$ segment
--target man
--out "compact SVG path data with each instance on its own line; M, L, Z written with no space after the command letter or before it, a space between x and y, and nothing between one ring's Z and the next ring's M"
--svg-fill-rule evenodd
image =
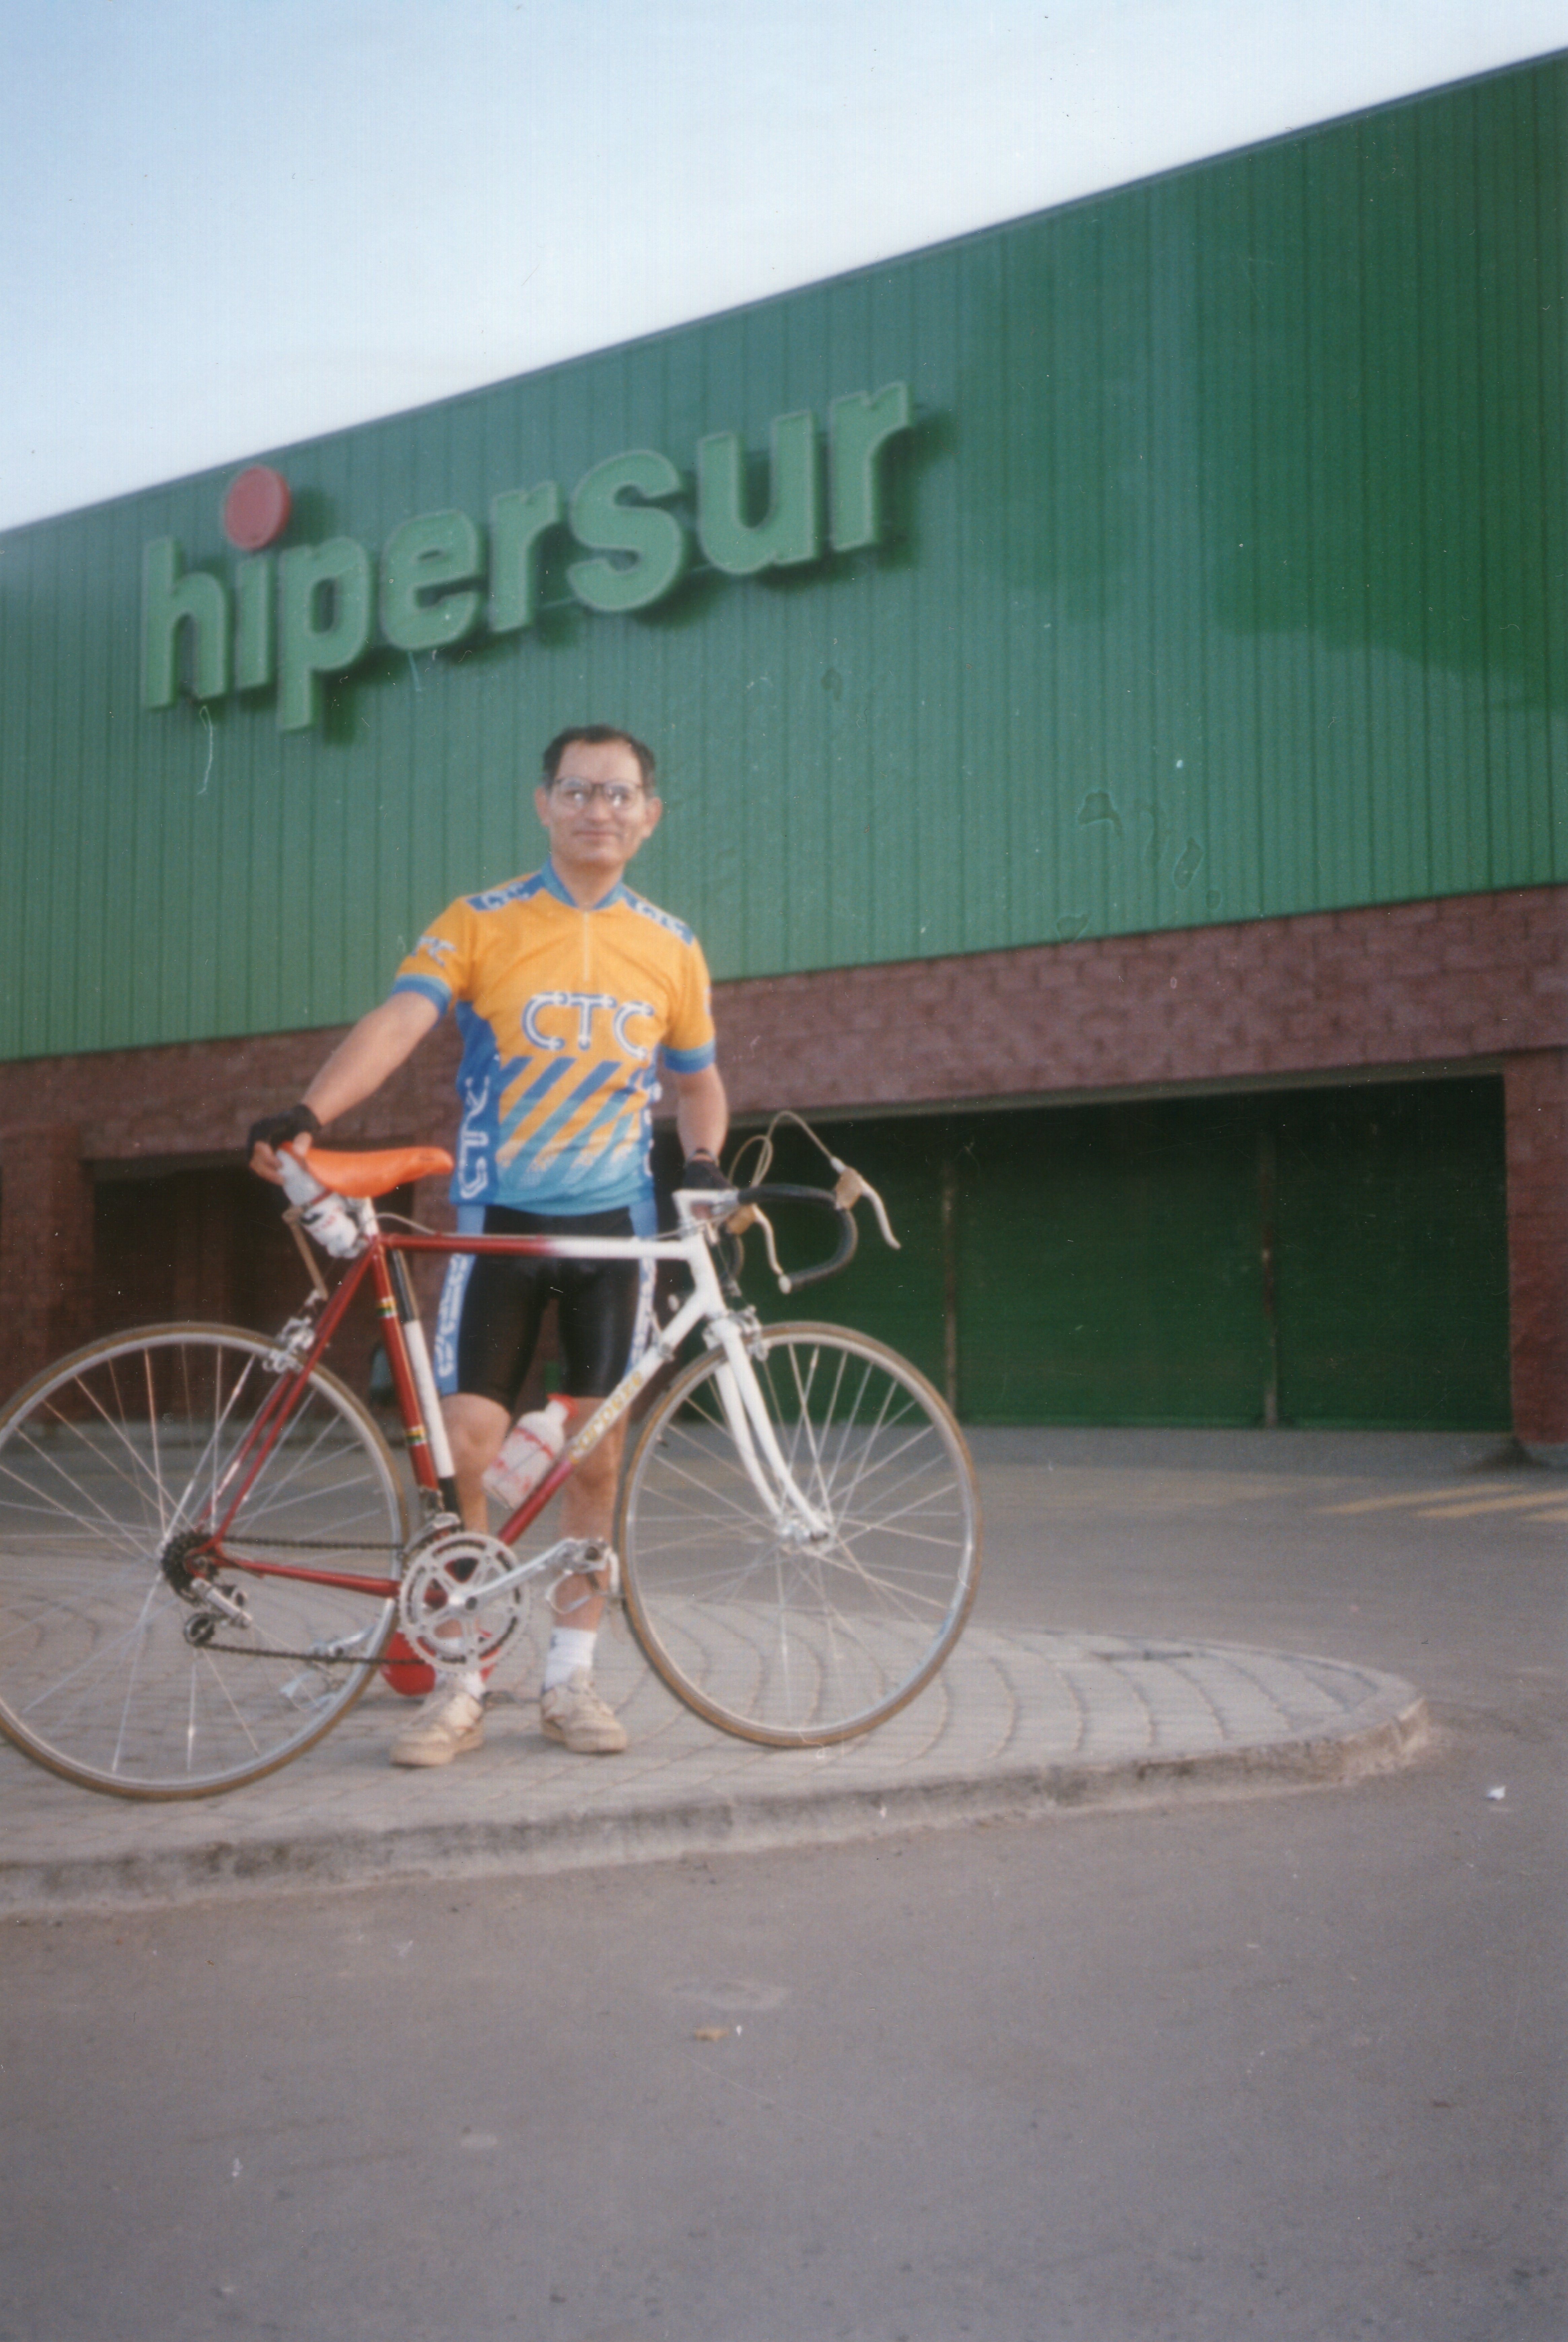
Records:
M628 889L623 873L661 817L651 752L629 734L598 724L564 731L548 746L533 803L550 846L543 870L450 905L402 963L388 997L355 1025L295 1108L254 1126L252 1167L276 1179L276 1146L288 1141L303 1153L315 1135L374 1093L452 1006L464 1041L458 1091L464 1106L453 1185L462 1231L623 1235L653 1233L649 1121L660 1056L673 1082L689 1185L722 1185L716 1162L728 1128L702 952L689 930ZM624 1374L650 1281L636 1263L527 1261L469 1256L453 1259L441 1297L434 1358L465 1525L488 1527L483 1480L513 1421L548 1298L557 1296L566 1396L592 1401L608 1393ZM625 1730L592 1686L592 1652L604 1606L601 1585L579 1573L558 1588L541 1696L541 1729L576 1753L613 1754L626 1746ZM482 1743L484 1684L477 1672L438 1686L391 1746L394 1763L440 1766ZM619 1425L580 1463L561 1491L561 1531L570 1538L609 1538L624 1432Z

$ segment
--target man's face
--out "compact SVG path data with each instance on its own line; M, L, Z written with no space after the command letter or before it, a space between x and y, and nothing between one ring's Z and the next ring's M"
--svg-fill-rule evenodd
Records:
M644 790L639 762L632 750L622 742L573 743L565 749L555 783L535 789L536 810L548 836L552 858L559 870L602 876L608 886L653 831L662 810L659 799Z

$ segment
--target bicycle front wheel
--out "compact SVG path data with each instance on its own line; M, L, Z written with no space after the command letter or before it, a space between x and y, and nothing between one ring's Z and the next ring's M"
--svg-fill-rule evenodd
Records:
M141 1329L90 1346L38 1378L0 1415L0 1731L47 1768L87 1787L142 1798L190 1797L236 1787L270 1772L318 1740L357 1698L391 1630L397 1604L375 1588L397 1577L407 1535L407 1506L397 1466L375 1423L350 1391L321 1368L313 1373L227 1532L216 1588L245 1609L238 1622L196 1606L179 1591L178 1553L226 1509L228 1476L277 1383L276 1352L260 1337L214 1326ZM245 1562L321 1568L366 1577L366 1593L256 1575Z
M629 1618L650 1664L679 1698L711 1723L754 1742L799 1747L839 1741L867 1731L905 1705L930 1681L958 1640L974 1597L980 1569L980 1506L972 1464L959 1427L935 1389L910 1366L879 1343L827 1325L786 1324L764 1327L751 1352L757 1386L803 1508L776 1488L767 1466L754 1474L737 1445L723 1398L724 1356L712 1351L679 1374L645 1424L624 1479L618 1531Z

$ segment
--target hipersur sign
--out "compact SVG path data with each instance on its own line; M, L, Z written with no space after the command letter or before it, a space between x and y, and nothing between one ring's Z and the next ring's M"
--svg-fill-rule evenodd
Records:
M172 706L180 691L183 633L191 689L200 700L276 686L279 728L303 730L319 719L324 676L353 668L379 641L409 654L453 646L483 627L495 636L527 628L537 617L540 539L564 522L583 555L566 570L571 592L588 609L610 615L649 609L676 589L692 557L692 532L668 504L687 484L666 454L640 448L596 464L566 498L554 480L494 495L485 527L457 508L418 515L395 528L377 560L366 546L347 536L237 561L231 585L210 570L185 570L178 542L166 537L146 546L142 601L142 703L149 710ZM912 401L905 383L834 399L829 409L827 513L823 515L817 425L809 410L784 415L771 423L771 487L763 518L745 516L743 443L730 431L706 435L696 447L695 540L712 568L739 578L876 545L882 530L879 458L889 439L910 426Z

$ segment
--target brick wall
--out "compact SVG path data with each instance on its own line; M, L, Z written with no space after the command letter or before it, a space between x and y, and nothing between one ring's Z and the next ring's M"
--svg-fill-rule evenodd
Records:
M1511 1354L1514 1425L1517 1435L1534 1447L1560 1450L1560 1459L1568 1463L1568 1052L1540 1051L1510 1059L1505 1069L1510 1240Z
M1272 1077L1501 1057L1515 1052L1568 1046L1568 889L1540 889L1164 934L855 969L719 987L724 1066L737 1108L858 1106Z
M1452 1070L1475 1060L1507 1064L1515 1406L1533 1440L1568 1440L1568 1362L1562 1336L1563 1263L1568 1256L1568 1136L1558 1090L1568 1038L1568 887L1537 889L721 985L715 993L722 1063L736 1111L861 1109L1220 1082L1253 1082L1406 1067ZM0 1066L0 1244L5 1258L9 1339L0 1375L11 1386L57 1352L90 1273L90 1199L81 1168L236 1158L254 1115L297 1098L338 1035L314 1031ZM456 1036L446 1024L373 1101L333 1128L333 1141L351 1145L434 1138L453 1129ZM429 1181L419 1194L420 1216L436 1218L442 1202Z
M93 1189L82 1159L81 1134L68 1123L42 1126L13 1126L0 1141L0 1294L3 1297L7 1336L0 1358L0 1394L15 1388L52 1360L88 1338L93 1329Z

